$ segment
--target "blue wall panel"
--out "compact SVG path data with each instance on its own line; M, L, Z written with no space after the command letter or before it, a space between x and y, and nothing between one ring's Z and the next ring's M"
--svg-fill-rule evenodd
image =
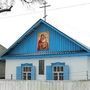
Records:
M24 39L17 44L18 45L14 47L16 48L12 48L9 53L10 54L27 54L40 52L37 50L37 40L38 34L39 32L43 32L48 31L50 36L49 39L49 49L45 51L44 49L43 52L50 51L56 52L57 51L69 51L82 50L82 48L76 44L65 37L63 36L59 33L54 30L51 30L53 29L49 27L42 23L36 28L35 29L32 33L28 33L27 37L26 35Z

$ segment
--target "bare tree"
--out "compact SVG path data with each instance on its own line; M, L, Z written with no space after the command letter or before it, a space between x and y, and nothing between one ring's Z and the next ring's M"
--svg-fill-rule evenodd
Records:
M0 0L0 13L11 11L11 10L14 6L15 0L2 0L4 1ZM41 4L45 1L43 0L22 0L20 1L24 4L22 5L28 5L29 6L35 3L36 2L37 4L37 2Z
M29 4L37 2L42 3L45 1L43 0L22 0L20 1L26 4Z
M9 8L5 8L5 9L0 8L0 13L5 12L11 11L12 6L13 8L12 4Z
M5 12L11 11L12 8L14 3L14 0L11 0L9 3L8 0L4 0L0 2L0 13Z

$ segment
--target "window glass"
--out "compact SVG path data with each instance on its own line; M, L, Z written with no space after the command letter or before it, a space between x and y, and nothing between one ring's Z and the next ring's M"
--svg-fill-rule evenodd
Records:
M63 67L61 67L61 71L63 71Z
M56 67L54 67L54 71L56 71Z

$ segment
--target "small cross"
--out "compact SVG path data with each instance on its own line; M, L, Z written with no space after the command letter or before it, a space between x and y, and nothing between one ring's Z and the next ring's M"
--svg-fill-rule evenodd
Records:
M43 4L43 6L39 8L44 8L44 17L43 17L46 22L47 13L46 15L46 8L51 6L52 5L47 5L47 4L46 0Z

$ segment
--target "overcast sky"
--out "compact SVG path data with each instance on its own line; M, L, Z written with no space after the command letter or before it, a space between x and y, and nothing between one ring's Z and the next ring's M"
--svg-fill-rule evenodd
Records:
M52 6L47 8L47 13L48 17L47 18L47 22L49 23L58 29L71 37L76 40L88 47L90 47L90 0L47 0L48 4ZM7 48L11 46L20 36L24 33L37 21L41 18L43 18L43 9L39 8L39 7L43 6L39 4L33 4L29 9L25 6L22 5L21 0L15 0L15 2L14 7L13 7L11 12L5 13L0 13L0 44L1 44Z

